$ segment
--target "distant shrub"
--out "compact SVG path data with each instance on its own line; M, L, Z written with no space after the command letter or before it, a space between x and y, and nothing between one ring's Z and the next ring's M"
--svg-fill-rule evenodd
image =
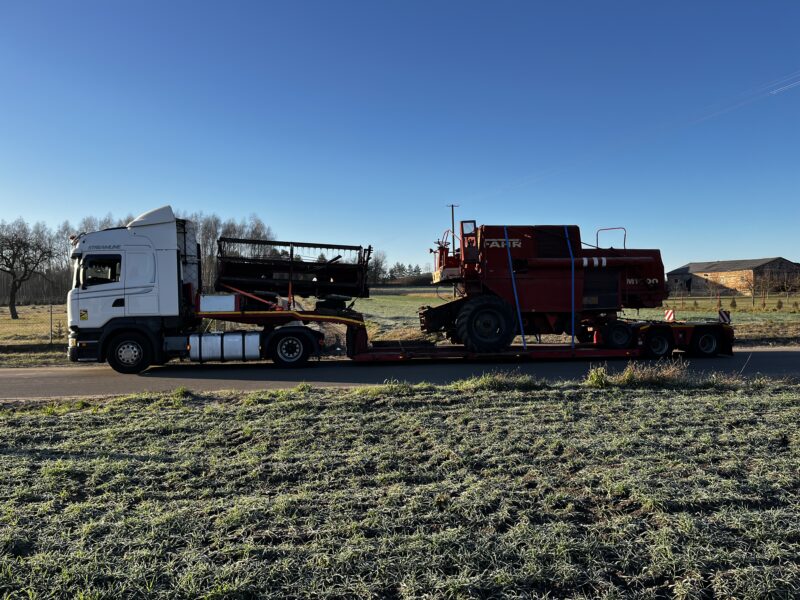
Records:
M696 299L695 301L694 299L693 304L693 308L697 309L698 307L699 309L699 305Z
M599 389L602 389L610 387L612 383L611 377L608 373L606 366L601 366L590 369L583 383L587 387Z
M778 299L776 303L776 309L778 310L782 310L783 308L783 303L781 299Z
M191 391L187 387L183 386L178 386L172 393L172 398L178 400L187 399L191 397Z
M733 297L730 302L730 308L735 309L737 308L737 303L735 297Z
M794 301L792 305L793 310L795 311L800 310L800 304L796 301Z

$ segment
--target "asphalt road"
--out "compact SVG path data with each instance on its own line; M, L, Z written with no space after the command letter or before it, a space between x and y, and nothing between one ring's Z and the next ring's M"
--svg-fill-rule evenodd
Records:
M0 368L0 400L70 397L102 396L150 391L164 391L183 386L196 391L232 389L248 390L292 387L303 381L316 386L344 387L382 383L388 379L416 382L446 383L491 371L518 371L548 380L581 379L590 367L600 364L596 361L544 361L517 363L499 362L469 362L458 360L427 362L364 364L343 360L310 362L306 368L295 370L278 368L268 363L201 365L190 363L176 363L152 368L140 375L120 375L106 365L84 365L57 367L19 368ZM774 376L800 377L800 347L756 348L737 351L736 356L692 361L689 368L699 372L742 372L747 375L760 374ZM607 361L609 369L620 370L627 364L625 360Z

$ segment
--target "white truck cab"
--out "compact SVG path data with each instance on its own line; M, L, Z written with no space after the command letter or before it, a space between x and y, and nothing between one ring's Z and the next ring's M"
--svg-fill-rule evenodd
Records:
M108 353L103 343L111 336L127 330L134 330L142 337L152 337L147 345L128 344L127 352L115 357L108 357L114 367L114 360L135 358L139 354L148 354L149 362L159 362L162 343L154 336L148 336L148 332L159 333L167 329L182 330L187 324L185 317L190 314L194 295L200 288L200 269L198 251L193 223L175 217L171 207L165 206L140 215L126 226L81 234L73 239L72 257L74 268L73 286L68 295L68 318L70 333L69 354L71 361L104 361Z

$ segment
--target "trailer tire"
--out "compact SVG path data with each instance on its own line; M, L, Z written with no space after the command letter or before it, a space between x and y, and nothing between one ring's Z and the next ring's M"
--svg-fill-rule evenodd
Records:
M716 332L710 329L700 329L694 333L690 347L690 353L695 356L705 358L715 357L719 353L720 347L720 339Z
M127 332L116 335L109 343L107 350L107 360L109 364L115 371L125 374L137 374L145 370L152 364L153 356L151 345L144 335L134 332Z
M644 352L647 357L655 359L659 359L667 357L671 355L674 349L674 341L671 331L661 328L647 330L644 336Z
M479 353L489 353L502 351L508 348L516 334L511 308L501 298L486 295L474 298L465 303L458 315L456 322L456 331L458 339L462 340L468 350Z
M307 362L311 352L311 339L306 335L296 332L288 332L281 334L277 334L273 339L270 346L270 358L276 365L287 368L297 368L303 366Z
M634 338L633 331L629 324L617 322L609 325L603 330L603 338L607 347L617 349L627 348L631 346Z

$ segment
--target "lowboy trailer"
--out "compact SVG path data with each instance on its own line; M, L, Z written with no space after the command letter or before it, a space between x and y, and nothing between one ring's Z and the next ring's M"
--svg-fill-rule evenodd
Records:
M168 206L145 213L122 227L80 234L73 239L74 284L68 295L69 359L75 362L107 362L120 373L136 373L176 358L199 362L270 360L283 367L299 367L325 352L320 324L337 324L346 327L346 355L359 362L447 359L497 360L664 357L677 348L703 357L732 353L733 328L720 322L674 323L618 319L619 307L660 305L663 270L658 251L610 251L598 254L530 257L532 247L551 254L581 242L577 229L564 228L568 241L552 242L553 230L539 229L551 237L532 245L523 240L535 240L536 228L506 228L501 238L494 229L474 228L474 222L462 222L462 248L450 254L444 240L439 247L434 281L452 283L460 297L444 305L420 309L422 331L443 331L452 344L369 342L363 315L352 309L352 299L368 297L367 272L372 247L225 238L218 242L216 289L220 294L202 295L200 255L193 222L177 218ZM218 333L204 330L209 320L246 325L251 329ZM570 333L570 344L530 343L543 333ZM298 310L295 297L316 298L313 310ZM536 299L537 285L555 290L555 299ZM595 267L607 270L603 276L579 271ZM500 268L503 255L508 259L505 269ZM571 299L571 308L564 309L565 299ZM536 311L537 302L548 310ZM511 343L521 335L521 345Z

